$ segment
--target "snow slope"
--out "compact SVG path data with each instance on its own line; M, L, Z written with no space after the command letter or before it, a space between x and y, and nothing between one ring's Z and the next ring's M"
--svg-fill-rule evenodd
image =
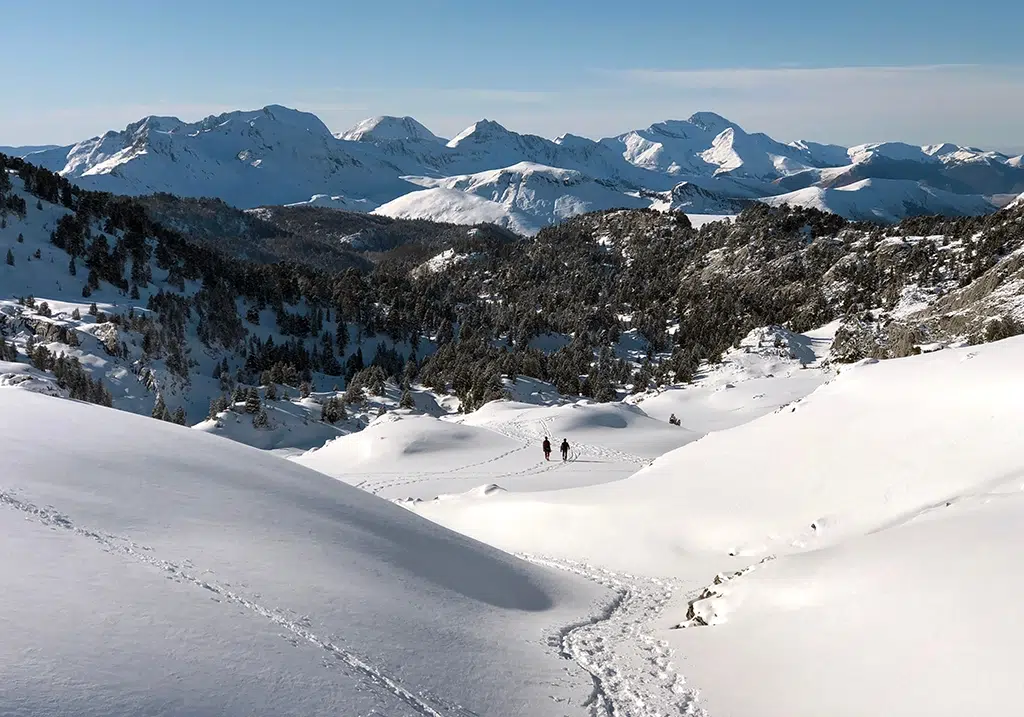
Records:
M456 190L435 187L411 192L378 207L372 213L383 216L404 219L422 219L439 222L472 225L484 223L490 223L524 233L535 233L539 228L531 222L520 224L518 217L510 213L507 208L496 202Z
M4 441L5 467L0 485L4 633L0 655L4 714L100 716L149 714L288 715L386 714L393 715L583 715L590 680L547 648L544 639L586 612L603 591L548 569L533 566L431 524L402 509L303 468L234 443L134 415L0 387L0 433Z
M984 197L976 195L962 195L932 188L917 182L906 180L880 179L867 179L843 186L824 188L815 186L780 195L761 199L772 206L791 205L812 208L841 215L850 219L871 221L894 222L907 215L936 214L956 216L973 216L987 214L995 210L995 205Z
M641 208L649 205L649 201L616 190L577 171L524 162L502 169L436 180L424 177L406 179L431 189L406 195L377 209L374 213L397 218L422 218L466 224L477 218L529 235L535 234L540 228L586 212L620 208Z
M852 207L841 201L818 202L852 218L901 216L909 192L930 194L929 186L945 187L977 211L989 211L978 197L1017 193L1024 184L1024 170L1018 158L949 143L921 147L897 142L867 144L849 148L803 141L783 144L762 133L749 133L735 123L712 112L699 112L685 120L670 120L599 141L567 133L554 140L513 131L492 120L479 120L447 142L411 117L373 117L335 136L314 115L272 105L259 110L232 112L191 123L168 117L146 117L117 132L33 154L33 160L90 188L131 195L162 191L187 196L216 196L242 208L309 201L342 209L367 211L420 189L408 177L434 180L429 186L452 188L505 204L507 212L523 211L545 222L562 220L585 207L652 206L707 213L736 213L740 207L733 200L769 197L786 190L833 189L874 177L907 181L907 186L881 184ZM409 198L405 211L426 218L476 217L482 209L455 208L454 200L440 201L435 193ZM527 193L539 191L541 207L518 207L506 198L525 182ZM532 188L548 179L560 181L565 173L580 173L561 190ZM524 166L544 167L525 179L505 176ZM927 205L941 211L959 211L957 203L933 200ZM862 205L878 203L880 210L871 214ZM509 226L527 223L516 218L504 221ZM906 211L918 211L916 200Z
M24 157L30 154L57 148L57 145L30 145L26 146L0 146L0 152L9 156Z
M1024 636L1018 618L1018 597L1024 589L1024 566L1018 545L1024 513L1020 477L991 492L937 509L905 525L854 539L834 548L773 561L719 588L722 595L696 604L697 612L726 621L712 628L698 627L672 632L671 643L687 656L687 677L700 686L709 714L758 715L765 717L860 716L867 710L883 714L954 716L966 714L994 717L1015 712L1022 696L1019 647Z
M713 433L665 455L624 481L543 493L492 492L407 504L422 515L508 550L544 555L565 569L617 581L650 603L646 628L672 652L710 714L804 717L864 714L864 699L884 714L995 715L1010 713L1024 696L1016 647L1024 641L1024 629L1016 617L1024 567L1017 545L1024 512L1024 450L1016 439L1024 387L1018 368L1024 353L1024 337L881 363L871 360L841 370L838 376L803 399L753 421ZM672 596L659 602L652 597L651 578L671 587ZM935 684L957 684L962 690L935 690Z

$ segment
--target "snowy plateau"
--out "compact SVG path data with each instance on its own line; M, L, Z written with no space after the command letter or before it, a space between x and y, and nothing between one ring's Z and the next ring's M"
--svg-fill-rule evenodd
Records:
M756 200L819 208L854 220L891 221L917 214L968 216L990 213L1024 190L1024 172L1019 157L946 143L921 147L891 141L846 148L803 141L782 143L760 133L751 133L715 113L704 112L597 141L569 134L551 139L514 132L491 120L478 121L449 141L436 135L411 117L375 117L335 136L316 116L277 105L258 110L232 112L190 123L171 117L146 117L124 128L65 147L14 150L85 188L129 195L165 192L188 197L215 197L242 208L306 202L351 211L372 211L386 216L472 224L487 221L526 235L575 215L603 209L651 207L697 215L731 215Z
M879 156L952 173L964 149L778 145L710 115L600 143L568 137L552 143L480 123L450 143L411 120L365 122L339 140L308 116L277 108L189 125L152 117L125 135L29 156L77 183L121 192L223 188L225 199L252 206L300 199L288 193L291 172L306 164L275 132L286 126L317 156L323 180L290 189L331 199L389 204L412 214L426 200L444 207L446 220L470 211L474 223L511 215L508 226L533 232L553 217L566 220L532 238L474 239L480 229L426 248L404 246L380 266L327 273L218 253L148 219L143 203L89 192L23 162L4 169L0 186L0 714L20 717L1006 717L1024 705L1024 197L976 218L918 217L895 226L856 226L815 210L909 181L933 211L952 190L923 189L916 180L863 177ZM758 197L759 188L802 174L789 189L819 203L806 211L761 204L701 228L646 206L574 216L640 177L663 177L658 193L622 191L669 204L673 197ZM860 188L796 186L848 161ZM530 185L517 199L480 196L503 184ZM733 215L735 206L704 204L702 214Z

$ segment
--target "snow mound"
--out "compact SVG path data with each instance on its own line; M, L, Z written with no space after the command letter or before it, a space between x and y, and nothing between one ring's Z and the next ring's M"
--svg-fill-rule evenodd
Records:
M471 225L490 223L526 234L534 234L539 229L532 225L523 225L500 204L480 197L457 190L436 187L408 193L373 210L373 214L399 219L424 219L438 222Z
M454 714L564 714L560 702L585 696L582 674L556 684L549 678L565 666L538 638L546 629L578 618L601 592L577 581L525 563L425 521L403 509L304 468L228 441L138 416L21 391L0 389L0 435L4 435L5 465L0 494L0 530L5 546L0 562L5 578L1 603L6 626L0 665L7 712L22 715L65 713L83 717L207 711L221 715Z
M310 451L294 460L301 464L333 476L338 477L382 467L388 471L417 473L486 461L495 452L510 451L518 446L514 441L479 428L440 420L429 416L389 413L375 421L362 431L334 439L321 448Z

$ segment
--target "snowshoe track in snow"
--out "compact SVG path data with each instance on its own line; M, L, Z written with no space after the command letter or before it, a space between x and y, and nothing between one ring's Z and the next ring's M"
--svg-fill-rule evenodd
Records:
M150 549L127 538L90 530L74 524L69 517L51 507L42 508L0 489L0 505L22 512L29 519L46 526L92 540L107 552L120 555L167 573L169 577L213 593L216 599L238 605L286 630L290 640L312 644L346 666L361 681L406 705L413 713L427 717L474 717L475 713L431 695L417 695L401 685L399 680L328 639L318 636L308 628L309 618L291 619L279 610L268 608L202 575L210 575L209 571L200 571L188 564L184 566L156 557Z
M560 569L586 578L614 591L617 597L599 613L588 620L564 627L553 640L561 655L577 663L592 676L594 687L586 706L593 717L665 717L672 715L704 717L696 692L688 688L683 677L675 671L672 652L665 641L656 639L650 632L650 623L658 617L673 595L673 584L669 581L617 573L582 563L529 555L519 555L524 559L539 565Z

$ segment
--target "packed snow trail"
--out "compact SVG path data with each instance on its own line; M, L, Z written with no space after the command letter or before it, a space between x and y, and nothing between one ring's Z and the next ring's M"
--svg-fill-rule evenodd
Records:
M430 704L425 696L418 696L400 684L399 680L328 639L317 635L308 629L309 619L302 617L296 620L285 616L280 610L268 608L231 590L227 587L200 575L208 575L210 571L198 571L186 561L185 566L155 557L150 549L127 538L95 531L75 525L70 518L51 507L41 508L0 488L0 505L22 512L30 519L45 526L66 531L75 535L93 540L105 551L123 556L165 572L172 578L210 592L219 600L235 604L283 628L297 639L314 645L345 665L362 681L375 689L386 692L389 697L397 698L416 714L428 717L473 717L474 713L455 705L444 704L442 699L431 696L430 701L443 705L444 712Z
M665 641L656 639L650 632L650 626L673 597L674 582L613 572L583 563L524 554L519 557L539 565L560 569L586 578L614 591L617 597L604 611L586 621L568 626L559 633L557 645L563 657L573 660L591 675L594 683L593 692L586 705L593 717L664 717L670 715L704 717L695 691L687 687L685 680L675 669L672 652Z
M542 431L538 432L527 428L522 421L516 420L507 422L480 426L514 440L524 441L525 446L537 445L544 436L551 436L553 432L549 428L549 420L544 418L541 422ZM630 464L645 465L649 464L652 460L640 456L594 445L576 442L571 442L570 446L572 451L578 456L592 456L606 460Z

